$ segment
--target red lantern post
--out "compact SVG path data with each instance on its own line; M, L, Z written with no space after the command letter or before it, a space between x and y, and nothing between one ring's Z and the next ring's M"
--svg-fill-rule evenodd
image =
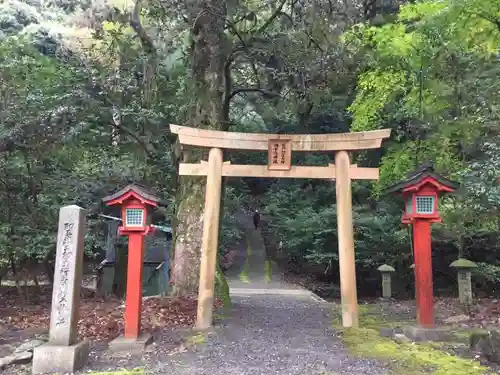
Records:
M144 251L144 237L153 230L148 221L148 209L158 206L159 199L147 191L143 188L136 185L128 185L123 189L107 197L103 198L103 202L108 206L113 206L120 205L122 209L122 225L119 229L120 234L128 236L128 257L125 312L124 318L125 322L125 327L124 338L128 340L138 340L140 335L141 306L142 300L142 282Z
M432 165L428 164L421 167L409 175L407 179L387 189L387 193L401 193L405 202L405 209L401 222L413 225L413 241L415 272L416 300L417 308L417 321L420 326L427 328L434 326L433 291L431 236L431 223L440 222L441 218L438 211L438 200L441 195L454 192L458 187L457 183L446 179L435 173Z

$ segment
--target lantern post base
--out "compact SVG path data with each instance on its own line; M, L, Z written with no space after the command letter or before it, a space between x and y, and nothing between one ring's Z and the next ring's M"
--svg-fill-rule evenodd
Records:
M127 338L123 336L120 336L116 338L109 343L109 350L112 352L138 352L142 351L149 345L153 342L153 336L147 333L143 333L137 338Z

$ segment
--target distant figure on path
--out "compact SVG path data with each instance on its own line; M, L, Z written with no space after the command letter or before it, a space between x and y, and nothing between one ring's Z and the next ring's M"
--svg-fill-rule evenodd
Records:
M255 210L254 214L253 215L253 222L255 229L258 229L260 222L260 215L258 211L259 210Z

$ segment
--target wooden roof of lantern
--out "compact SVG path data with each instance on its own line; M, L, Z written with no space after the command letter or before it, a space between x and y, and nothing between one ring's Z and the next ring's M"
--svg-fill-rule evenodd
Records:
M418 190L423 185L429 183L433 184L440 192L453 192L460 187L459 183L448 179L435 172L432 163L425 163L412 172L408 173L407 178L385 189L386 194L403 192L407 191Z
M131 197L133 197L137 199L143 203L147 204L151 206L166 205L166 203L159 198L154 192L147 188L138 184L134 183L128 185L116 192L101 199L107 205L113 205L120 204Z

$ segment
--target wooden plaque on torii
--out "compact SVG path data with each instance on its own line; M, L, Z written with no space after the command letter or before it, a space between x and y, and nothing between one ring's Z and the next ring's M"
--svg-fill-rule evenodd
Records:
M291 170L291 139L270 139L268 143L268 170Z

